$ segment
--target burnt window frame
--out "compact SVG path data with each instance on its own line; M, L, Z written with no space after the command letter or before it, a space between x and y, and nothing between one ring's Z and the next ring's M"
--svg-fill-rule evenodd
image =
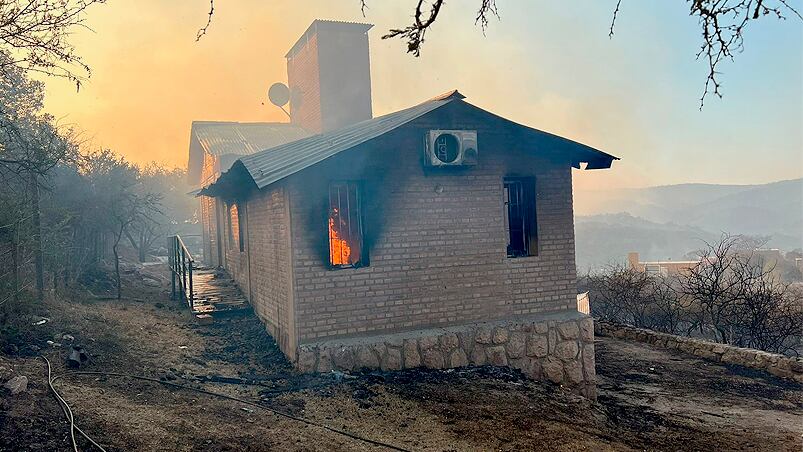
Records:
M506 238L506 258L522 258L538 256L539 250L536 177L531 176L505 176L503 180L503 219ZM512 250L514 233L520 236L521 248L518 247ZM512 229L511 218L520 218L515 223L521 228ZM514 217L511 211L512 206L516 206L518 214ZM516 193L516 203L512 204L511 193ZM510 191L515 187L515 192Z
M326 212L327 262L329 269L334 270L365 267L369 266L368 250L365 245L364 198L364 185L362 181L356 180L336 180L329 183L327 189ZM353 220L356 224L356 232L359 237L359 257L354 263L346 264L334 264L333 259L332 235L330 226L331 214L334 207L338 208L338 212L343 212L343 206L341 201L344 187L347 203L349 231L349 238L355 232L355 228L351 228ZM340 204L333 206L333 200L334 190L338 190L335 197ZM350 192L353 188L355 203L351 204ZM356 205L356 213L354 213L353 205Z

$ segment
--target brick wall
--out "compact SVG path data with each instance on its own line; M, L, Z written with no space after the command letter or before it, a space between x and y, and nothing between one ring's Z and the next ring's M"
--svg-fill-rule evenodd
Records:
M568 159L535 157L540 151L517 141L510 131L495 123L457 114L446 107L437 115L429 115L426 122L419 120L367 144L341 154L288 178L292 232L296 317L299 343L317 342L322 339L386 333L511 318L530 314L576 310L576 297L571 175ZM370 254L370 267L332 270L327 267L327 232L326 219L328 182L334 179L354 179L363 181L366 246ZM540 241L538 256L512 259L506 257L506 232L503 217L503 177L508 176L536 176L538 230ZM474 168L440 171L423 168L423 137L428 128L473 128L479 130L480 164Z
M290 231L286 197L283 188L280 187L263 191L248 201L247 230L245 249L250 265L250 302L255 312L265 323L269 332L279 345L282 350L292 358L296 349L294 315L292 303L292 267L290 263Z
M318 49L317 36L313 35L293 55L287 58L288 85L291 91L291 122L317 134L322 130L322 122L320 98L321 94L320 80L319 76L320 70L318 63Z

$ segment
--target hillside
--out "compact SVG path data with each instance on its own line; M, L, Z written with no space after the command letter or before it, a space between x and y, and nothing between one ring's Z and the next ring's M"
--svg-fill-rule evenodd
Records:
M723 233L769 236L768 246L789 250L803 247L803 178L760 185L733 185L687 184L631 189L587 191L578 190L575 194L578 206L576 214L577 255L578 269L596 268L610 262L624 260L628 251L638 251L646 259L680 259L691 250L698 249L704 240L714 240Z

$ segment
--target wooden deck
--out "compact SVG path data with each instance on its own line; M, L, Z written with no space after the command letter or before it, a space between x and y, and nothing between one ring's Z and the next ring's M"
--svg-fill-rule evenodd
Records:
M251 310L250 305L232 278L223 269L203 268L193 269L193 289L192 312L197 316L207 315L213 317L217 317Z

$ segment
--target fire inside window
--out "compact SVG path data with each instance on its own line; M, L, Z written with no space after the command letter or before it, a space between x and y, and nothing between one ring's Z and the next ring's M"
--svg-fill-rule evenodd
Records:
M360 185L353 182L338 182L330 185L329 198L328 232L329 238L329 256L330 266L334 268L340 268L357 267L367 265L367 260L363 248L363 239Z
M504 218L507 231L507 257L520 257L537 255L538 250L535 199L535 182L533 178L505 178L504 183Z

